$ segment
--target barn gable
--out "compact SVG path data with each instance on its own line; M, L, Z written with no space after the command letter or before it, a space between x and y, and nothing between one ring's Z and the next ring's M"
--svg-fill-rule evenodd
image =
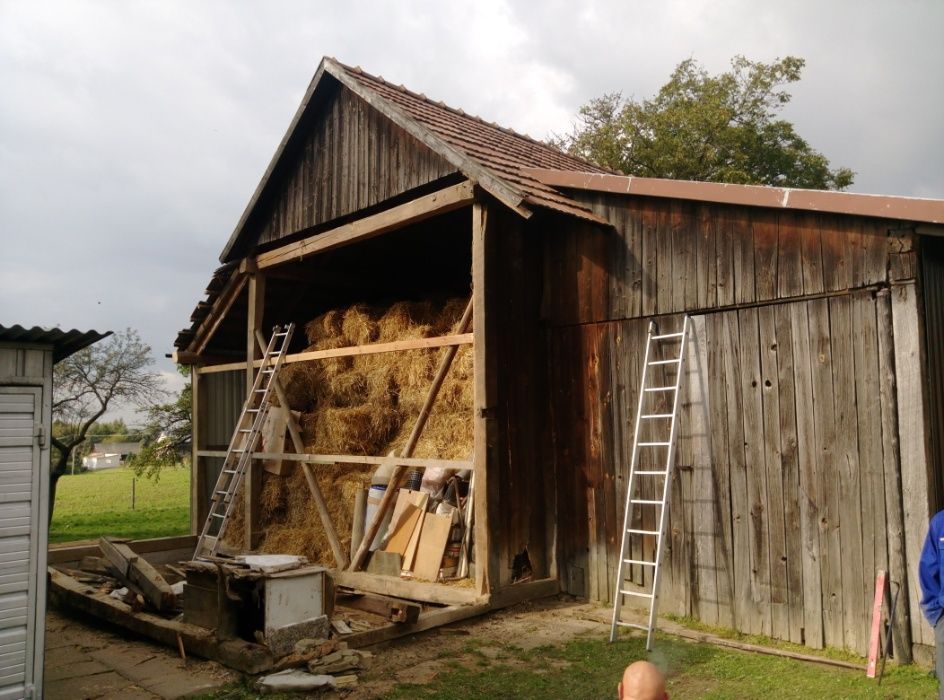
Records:
M327 57L322 62L271 162L220 257L222 263L238 259L256 248L364 210L407 193L415 194L444 178L464 176L526 218L535 205L602 223L590 210L529 174L528 168L552 168L560 170L605 173L601 168L562 153L552 147L431 100Z

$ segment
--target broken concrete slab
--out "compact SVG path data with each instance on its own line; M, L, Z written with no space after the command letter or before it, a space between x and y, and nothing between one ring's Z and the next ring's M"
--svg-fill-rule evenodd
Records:
M329 620L325 614L320 616L294 624L266 631L266 643L273 655L279 657L292 653L295 645L299 640L316 638L327 639L331 628Z

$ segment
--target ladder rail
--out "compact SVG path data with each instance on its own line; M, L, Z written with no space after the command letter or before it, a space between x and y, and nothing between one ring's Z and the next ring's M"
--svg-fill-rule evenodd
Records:
M655 625L657 617L661 567L664 554L665 533L668 521L668 509L676 450L680 397L684 376L685 362L691 325L689 316L684 314L681 332L660 333L655 323L650 321L648 330L639 390L624 514L617 578L615 587L610 642L615 641L619 627L632 627L647 631L646 648L651 652ZM648 625L622 622L620 616L624 595L649 599ZM651 592L625 590L625 564L652 566ZM661 418L670 418L668 441L650 440L640 442L641 422L657 416ZM653 561L634 559L626 550L631 547L631 535L655 535L656 549ZM632 527L633 503L648 507L659 507L658 529L651 531ZM663 479L661 500L634 498L633 494L639 476L648 476ZM644 398L654 392L673 391L671 413L643 414ZM653 389L647 386L649 365L670 366L674 364L676 368L675 380L672 385ZM665 467L662 471L650 467L639 469L639 450L642 446L659 449L666 448ZM679 338L678 359L650 361L653 343Z
M680 344L680 361L678 366L672 412L669 441L665 467L666 475L664 480L659 532L653 577L652 590L653 595L650 607L646 645L647 650L651 652L659 598L659 585L661 577L661 566L664 553L664 542L669 510L668 506L672 480L672 469L674 462L677 440L678 411L681 386L683 378L684 359L687 351L689 316L685 315L683 321L683 327Z
M623 528L618 568L618 575L613 607L613 620L611 625L610 642L615 642L622 599L619 591L622 586L627 543L626 531L631 525L632 496L634 488L634 480L638 457L638 447L643 411L645 392L640 390L638 399L628 482L624 509ZM653 335L656 327L654 322L650 321L647 333L647 338L640 384L641 389L645 387L649 368L649 359Z

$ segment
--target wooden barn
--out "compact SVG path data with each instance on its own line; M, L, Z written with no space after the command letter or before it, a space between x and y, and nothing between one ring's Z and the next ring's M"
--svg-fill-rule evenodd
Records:
M299 341L285 360L289 364L371 353L406 353L472 346L474 382L469 459L429 461L474 471L474 588L410 581L336 566L339 584L451 605L492 606L560 590L598 601L612 600L641 364L649 322L672 330L691 317L660 610L815 647L834 646L865 653L876 569L886 569L903 588L896 620L900 659L933 645L932 632L920 616L915 572L928 517L944 503L940 469L944 423L944 245L944 201L629 178L615 175L535 141L327 58L323 62L225 249L207 292L176 341L177 360L194 368L193 525L201 529L217 474L260 355L256 333L347 305L449 297L471 298L472 328L433 336L307 352ZM252 548L261 536L260 470L255 463L245 490L244 544ZM315 472L327 463L377 464L383 455L306 455ZM532 570L527 583L519 582L515 559L526 549Z

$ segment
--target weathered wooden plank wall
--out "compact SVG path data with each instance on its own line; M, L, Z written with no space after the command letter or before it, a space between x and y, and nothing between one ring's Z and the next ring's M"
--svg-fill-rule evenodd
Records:
M875 569L890 569L893 580L909 584L907 569L916 563L913 538L903 533L927 517L926 458L922 458L923 436L911 436L900 449L896 421L906 403L909 422L925 414L921 392L894 385L895 364L919 348L916 300L898 291L900 311L890 304L889 251L911 250L911 235L883 222L805 213L785 214L720 206L592 196L587 199L617 230L569 224L549 233L546 250L543 314L549 320L553 458L558 481L558 563L564 588L602 601L612 598L639 372L649 316L656 316L664 329L681 324L680 310L696 314L685 382L665 563L663 610L817 647L827 645L865 652ZM905 614L899 632L922 643L928 631ZM901 467L905 448L919 466ZM917 611L913 581L909 608ZM914 280L895 280L914 291ZM633 580L641 584L643 572L632 571Z
M520 217L501 206L488 207L489 227L493 234L494 249L486 263L494 267L487 278L491 283L488 311L494 332L488 351L495 354L491 366L497 370L494 433L494 462L489 464L489 482L496 485L490 492L497 502L489 504L489 511L496 520L490 527L493 547L497 548L498 586L511 584L513 557L527 548L535 579L547 577L553 565L546 532L556 522L553 504L555 484L546 466L550 447L546 430L547 342L540 318L542 263L542 239L539 232L526 230Z
M310 126L297 130L305 136L300 142L289 144L286 160L272 179L249 226L249 239L258 243L272 242L300 230L364 209L453 173L457 170L345 88L338 87L311 116Z

